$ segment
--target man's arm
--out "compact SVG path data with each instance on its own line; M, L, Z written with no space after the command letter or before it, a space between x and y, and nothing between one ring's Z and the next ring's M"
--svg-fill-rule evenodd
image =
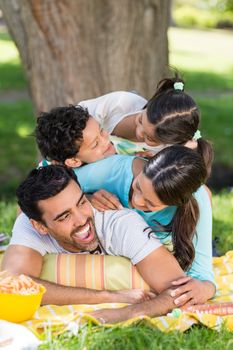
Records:
M153 251L142 260L136 265L138 271L147 284L157 293L161 293L164 290L171 286L171 282L175 280L185 276L185 275L179 264L173 255L163 246L161 246Z
M99 319L101 323L114 323L123 321L132 318L145 315L151 317L155 317L165 315L172 310L175 306L172 298L170 295L170 289L164 291L159 295L153 299L136 305L130 305L122 308L114 309L103 309L94 312L90 314L98 319Z
M202 281L185 275L177 261L163 246L154 251L140 262L137 265L137 269L143 278L149 285L152 289L159 293L168 288L171 288L171 295L173 298L174 306L190 305L203 303L212 298L215 293L215 287L211 281ZM178 278L174 276L179 276Z
M43 297L42 304L54 304L58 305L79 304L90 304L108 302L114 302L135 303L147 300L151 297L150 292L145 292L141 290L109 291L101 291L83 288L69 287L43 280L39 278L42 269L43 259L42 255L38 252L30 248L18 245L12 245L8 247L4 257L2 265L2 269L9 271L13 275L25 274L33 278L37 282L42 284L46 288L46 292Z

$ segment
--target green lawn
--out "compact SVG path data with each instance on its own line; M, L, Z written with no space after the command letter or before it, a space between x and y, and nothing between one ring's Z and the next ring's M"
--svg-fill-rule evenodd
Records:
M180 69L187 81L187 90L195 90L200 92L224 90L233 90L233 38L232 31L220 30L199 30L174 28L170 28L168 33L169 35L170 62L171 66L174 66Z
M179 350L179 349L186 350L221 350L225 349L229 350L233 350L232 333L222 330L221 331L221 337L218 332L207 329L203 327L193 327L193 329L183 333L174 332L166 334L149 327L142 323L136 326L132 326L125 328L104 329L103 327L94 327L89 325L80 328L77 337L61 336L46 344L39 347L40 350L44 349L55 350L81 349L90 350L107 350L111 349L124 350Z
M178 68L185 80L187 90L194 98L197 102L200 108L202 117L202 124L201 129L204 136L209 139L214 141L215 158L215 162L233 166L233 159L232 155L233 143L233 125L232 121L233 101L233 38L232 31L210 30L196 30L188 29L170 28L169 32L170 62L171 66Z
M0 47L1 51L0 60L0 92L2 91L14 89L19 90L26 89L26 82L23 70L20 61L19 55L16 47L9 36L3 28L0 31Z

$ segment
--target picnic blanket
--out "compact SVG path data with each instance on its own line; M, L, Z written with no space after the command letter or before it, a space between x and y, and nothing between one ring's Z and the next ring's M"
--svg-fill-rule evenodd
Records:
M88 305L75 305L61 306L49 305L41 307L39 309L32 320L22 323L22 324L28 328L38 336L41 336L45 330L49 328L55 333L61 333L72 328L79 327L80 323L91 321L96 324L99 322L92 317L87 313L103 308L115 308L125 306L125 304L120 304L112 303L110 304ZM143 320L151 326L165 332L177 330L183 332L195 324L201 324L207 327L218 330L224 325L229 330L233 330L233 315L223 316L199 313L184 312L176 318L170 315L161 317L151 318L146 316L142 317L138 317L116 324L125 327ZM216 296L208 303L225 302L233 302L233 251L230 251L223 256L213 258L213 262L215 277L217 288ZM112 325L106 324L105 327L111 327Z

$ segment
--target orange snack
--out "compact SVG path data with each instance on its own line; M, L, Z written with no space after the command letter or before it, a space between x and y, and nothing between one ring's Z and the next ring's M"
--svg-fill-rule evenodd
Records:
M5 271L0 273L0 319L16 323L23 322L32 318L35 312L39 307L45 290L44 286L34 282L31 278L24 275L15 276L11 276L8 272Z
M32 280L31 278L22 274L18 276L11 276L5 271L1 272L0 273L0 293L17 294L27 295L31 294L35 294L39 293L40 289L40 285Z

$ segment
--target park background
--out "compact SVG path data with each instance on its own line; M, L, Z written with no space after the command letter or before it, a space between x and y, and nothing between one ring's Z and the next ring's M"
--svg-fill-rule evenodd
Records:
M217 249L222 254L233 248L233 158L232 154L233 146L233 1L210 0L202 1L193 0L187 1L178 0L172 2L171 24L168 30L169 48L169 64L179 70L186 83L185 87L187 92L196 100L200 108L202 117L201 130L203 136L212 141L215 153L213 172L209 185L213 191L213 236L218 238ZM0 21L0 232L5 232L10 236L16 213L15 189L31 168L36 166L38 158L33 132L35 125L35 115L32 102L28 92L26 80L17 49L8 32L4 21L1 16ZM194 329L187 335L172 334L167 336L141 325L124 329L89 332L83 341L88 348L128 348L141 349L145 347L151 348L192 348L201 349L206 341L205 348L226 349L233 349L233 344L230 340L231 335L223 331L220 339L215 332L203 329ZM108 347L105 346L108 338Z

